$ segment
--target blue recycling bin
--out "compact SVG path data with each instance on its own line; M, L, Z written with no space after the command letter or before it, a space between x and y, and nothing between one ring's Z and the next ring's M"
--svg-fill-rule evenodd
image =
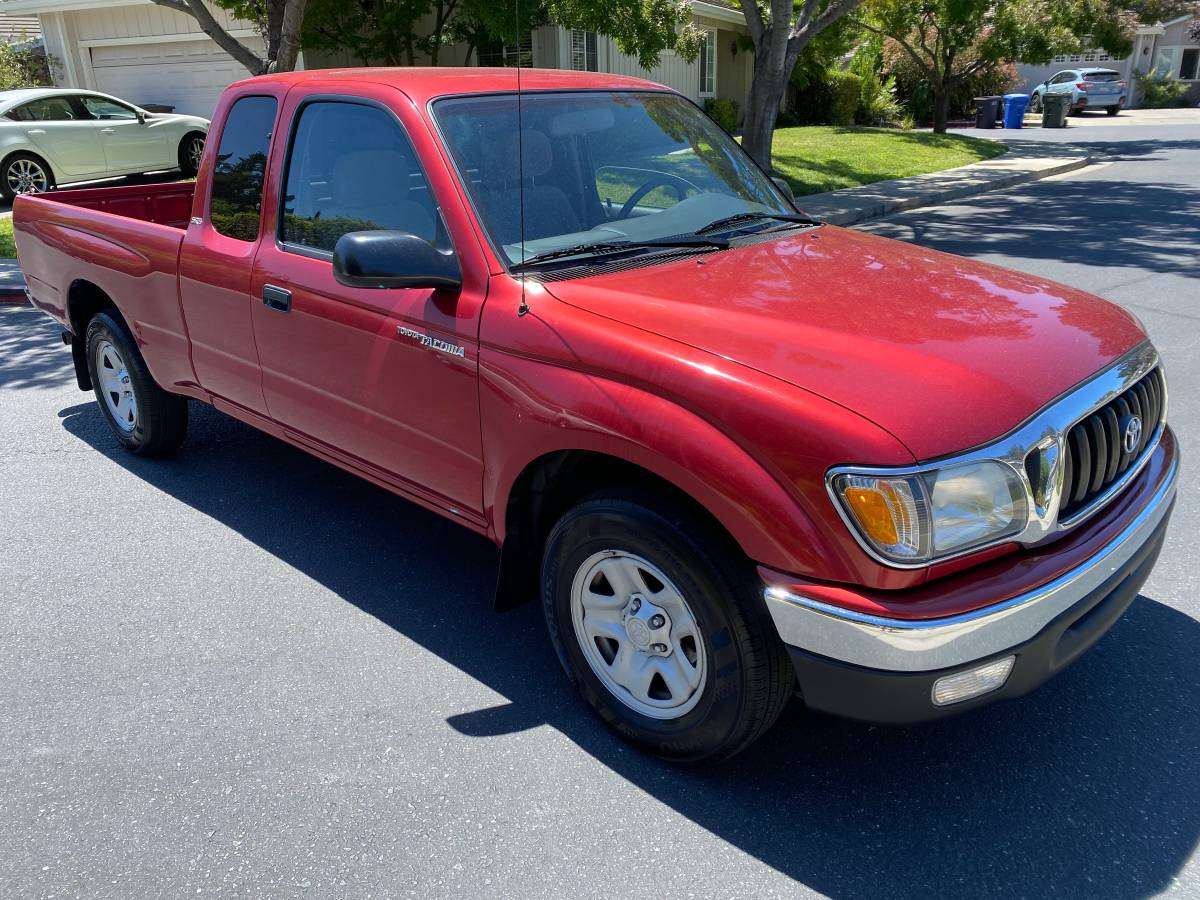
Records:
M1030 99L1030 95L1013 93L1004 95L1003 128L1014 128L1018 129L1022 127L1025 111Z

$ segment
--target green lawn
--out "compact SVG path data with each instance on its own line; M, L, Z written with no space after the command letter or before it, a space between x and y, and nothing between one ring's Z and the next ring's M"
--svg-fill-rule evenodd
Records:
M775 133L773 148L774 167L789 183L797 195L817 193L951 168L998 156L1007 149L1002 143L959 135L939 135L927 132L858 127L810 126L778 129Z
M11 215L0 218L0 258L12 258L16 255L13 237L13 220Z

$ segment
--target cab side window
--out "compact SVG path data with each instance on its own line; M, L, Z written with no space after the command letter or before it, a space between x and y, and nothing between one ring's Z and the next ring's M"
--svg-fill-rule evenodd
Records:
M93 118L101 120L132 120L137 118L136 112L130 108L101 97L86 95L81 95L79 99L87 111Z
M10 112L9 116L20 121L65 121L78 119L68 97L46 97L21 105Z
M277 102L273 97L251 96L238 99L230 109L220 138L212 182L211 207L210 217L213 227L222 234L245 241L256 241L259 231L261 202L271 135L276 114Z
M442 242L440 216L410 140L392 114L378 107L346 101L314 101L302 107L289 152L280 225L280 240L289 247L329 253L343 234L356 231L393 230L408 232L434 243Z

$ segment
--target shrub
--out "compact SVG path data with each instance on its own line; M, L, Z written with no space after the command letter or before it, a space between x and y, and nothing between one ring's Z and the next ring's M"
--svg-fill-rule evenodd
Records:
M52 84L50 69L50 61L40 49L27 45L0 43L0 90L5 90Z
M887 40L883 49L883 71L894 77L897 100L919 125L931 123L933 115L933 98L927 76L895 41ZM973 117L974 97L1000 95L1011 92L1018 81L1015 66L1008 62L987 62L965 79L954 83L951 89L949 108L950 120ZM979 58L978 52L973 47L956 56L954 70L959 71L976 63Z
M905 117L904 109L896 98L895 83L894 77L881 78L880 74L874 71L862 76L859 105L856 117L860 124L876 127L896 127L902 124Z
M836 70L829 72L833 98L831 113L832 124L840 126L850 126L854 124L856 113L860 104L862 81L861 77L849 71Z
M1186 106L1188 85L1172 77L1151 73L1147 74L1139 71L1134 73L1135 86L1141 97L1139 105L1146 108L1170 108Z
M704 110L711 118L727 132L732 134L736 130L739 120L739 105L736 101L726 98L709 98L704 101Z

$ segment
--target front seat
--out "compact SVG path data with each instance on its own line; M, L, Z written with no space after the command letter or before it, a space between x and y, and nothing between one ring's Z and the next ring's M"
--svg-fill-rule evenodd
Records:
M340 157L334 165L331 175L331 199L321 211L321 219L346 218L362 222L362 230L379 229L406 231L432 242L436 239L435 219L430 209L411 199L413 182L411 176L418 173L415 163L407 154L393 149L373 149L353 152ZM427 187L424 196L428 198Z
M542 132L527 128L521 132L524 146L519 146L516 133L508 133L484 144L481 173L484 191L482 195L488 221L499 242L506 245L518 243L521 239L521 218L522 186L518 171L518 160L523 164L523 187L525 239L534 240L583 230L580 220L564 192L552 183L538 183L553 170L553 151L548 137Z

